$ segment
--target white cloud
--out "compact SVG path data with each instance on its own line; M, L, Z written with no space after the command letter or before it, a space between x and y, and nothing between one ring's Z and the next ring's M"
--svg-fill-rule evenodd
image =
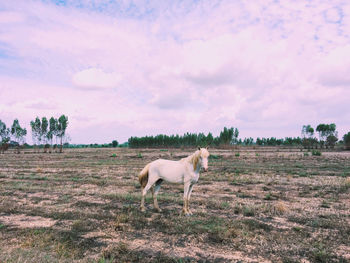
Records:
M111 88L115 88L120 84L121 80L121 76L118 74L114 72L108 73L103 71L103 70L96 68L90 68L78 72L73 75L72 80L73 83L76 87L88 89L94 89Z

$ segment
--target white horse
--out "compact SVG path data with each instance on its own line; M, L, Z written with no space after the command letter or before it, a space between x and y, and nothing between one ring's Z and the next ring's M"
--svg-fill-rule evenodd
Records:
M203 167L206 172L208 169L208 159L209 155L208 148L198 148L198 150L193 154L178 161L159 159L147 164L139 174L139 181L141 185L141 191L142 195L141 204L141 211L145 211L144 201L148 190L152 187L152 192L154 204L154 208L160 212L161 210L158 205L157 199L157 195L160 189L161 183L165 180L174 183L184 183L184 197L183 212L186 216L192 214L189 208L189 201L193 187L198 182L200 169Z

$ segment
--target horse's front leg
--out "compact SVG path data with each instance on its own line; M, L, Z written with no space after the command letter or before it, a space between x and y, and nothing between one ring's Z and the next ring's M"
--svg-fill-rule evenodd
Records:
M189 208L189 204L190 198L193 188L194 184L191 184L189 188L187 199L187 210L190 216L191 214L192 216L192 213Z
M184 187L184 194L183 201L184 199L183 210L183 214L186 215L190 215L188 208L188 194L190 187L190 182L185 182Z

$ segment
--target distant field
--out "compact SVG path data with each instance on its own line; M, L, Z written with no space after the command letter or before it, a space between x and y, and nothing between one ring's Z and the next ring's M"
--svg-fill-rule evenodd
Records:
M158 196L159 204L163 211L159 213L153 211L150 192L146 201L148 209L145 213L139 212L140 188L136 177L145 164L160 157L177 160L190 154L193 150L169 149L68 149L62 154L33 153L30 149L18 154L10 152L0 155L0 262L199 262L350 262L350 152L323 152L321 156L313 156L297 150L271 148L245 148L230 150L210 150L209 172L201 174L198 184L194 187L190 206L194 215L190 217L181 216L183 186L164 183Z

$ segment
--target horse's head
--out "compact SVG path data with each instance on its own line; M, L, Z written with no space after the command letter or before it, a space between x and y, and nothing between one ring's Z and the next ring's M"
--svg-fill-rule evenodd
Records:
M205 172L209 171L208 170L208 158L210 154L208 151L208 147L204 148L200 148L200 147L198 148L199 152L199 159L201 166L202 167L203 167Z

